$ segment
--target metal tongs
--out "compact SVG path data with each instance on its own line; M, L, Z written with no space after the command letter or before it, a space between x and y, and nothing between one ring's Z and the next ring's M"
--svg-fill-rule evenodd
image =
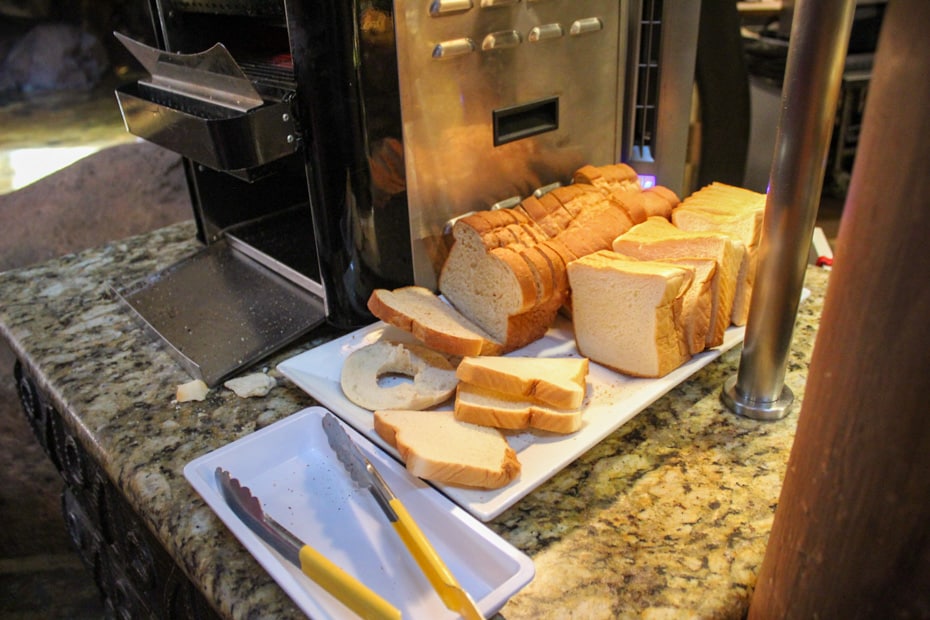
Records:
M362 488L368 489L447 608L460 614L468 620L475 620L484 618L469 594L458 582L404 506L391 490L371 462L365 457L334 416L328 412L323 415L322 424L329 443L352 479Z
M218 467L215 471L215 479L227 503L239 519L252 531L288 561L300 568L302 572L362 618L384 620L398 620L402 617L400 611L309 545L303 542L262 510L260 501L244 486L228 472Z

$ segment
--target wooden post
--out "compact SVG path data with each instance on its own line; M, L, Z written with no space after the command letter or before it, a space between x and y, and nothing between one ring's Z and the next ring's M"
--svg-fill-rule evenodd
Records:
M930 342L930 77L930 3L925 0L891 0L886 10L853 174L840 228L833 269L786 476L767 549L751 604L749 618L930 618Z

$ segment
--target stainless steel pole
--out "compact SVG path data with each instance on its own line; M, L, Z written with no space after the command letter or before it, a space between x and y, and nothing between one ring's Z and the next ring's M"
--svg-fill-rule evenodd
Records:
M797 0L791 30L780 117L767 197L757 272L738 373L724 383L721 400L734 412L754 419L773 420L786 416L793 401L793 393L784 383L788 352L791 343L823 181L855 5L854 0Z

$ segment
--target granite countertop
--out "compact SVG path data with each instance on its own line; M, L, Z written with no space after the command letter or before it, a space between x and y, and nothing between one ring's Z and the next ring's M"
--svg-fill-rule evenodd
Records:
M500 613L508 619L576 616L590 618L742 617L745 613L770 530L803 395L808 364L821 311L829 272L811 267L805 282L813 294L801 304L785 380L797 399L789 417L765 424L731 414L719 401L720 387L739 367L739 347L728 352L664 396L487 526L534 559L536 578L513 597ZM191 379L157 342L142 330L113 292L163 269L198 250L193 222L187 222L24 269L0 273L0 332L40 386L53 399L68 424L183 569L223 614L232 617L302 617L295 606L236 540L184 479L183 468L189 461L316 403L274 370L276 364L333 336L325 331L261 364L281 380L267 397L244 399L222 388L212 390L205 402L174 403L175 386Z

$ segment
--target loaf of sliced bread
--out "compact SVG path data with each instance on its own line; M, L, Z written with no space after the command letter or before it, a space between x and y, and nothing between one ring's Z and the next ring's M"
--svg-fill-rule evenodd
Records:
M571 302L565 267L571 260L610 247L615 238L651 215L667 217L679 198L667 188L653 188L643 193L635 170L623 163L605 166L586 166L576 171L573 184L556 188L542 195L528 197L515 207L494 212L479 212L457 219L452 230L453 244L439 274L438 289L451 304L509 351L522 347L544 334L560 309L570 307Z
M462 382L525 400L544 404L563 409L575 409L581 407L586 391L586 380L589 365L587 358L573 357L543 358L538 357L470 356L462 359L456 370L456 376Z
M479 425L511 430L535 429L564 434L571 433L581 428L583 411L580 407L562 409L539 403L533 400L495 391L467 383L459 383L456 393L454 414L457 420Z
M629 230L615 239L612 246L616 252L644 260L663 260L671 258L710 258L716 261L717 267L712 279L712 321L706 340L708 348L719 346L723 341L725 331L730 324L736 288L742 263L746 250L745 245L723 233L682 231L663 218L653 217Z
M372 314L383 321L410 333L427 346L438 351L454 356L477 355L495 355L503 352L503 344L495 340L481 328L426 288L417 286L408 286L393 290L377 289L372 292L367 305Z
M601 166L585 165L577 170L573 175L573 182L577 184L589 184L608 192L619 190L624 191L633 189L637 190L641 188L636 171L629 165L622 163L618 163Z
M456 420L453 411L438 411L380 410L374 412L374 428L380 437L398 451L407 469L411 474L430 481L459 486L493 489L505 486L518 477L521 467L516 454L499 430Z
M552 323L568 294L564 265L570 258L608 247L613 238L633 225L625 213L610 205L606 197L598 194L599 202L587 204L573 216L556 197L548 194L539 199L540 204L550 203L550 224L554 227L565 227L552 238L530 246L490 247L474 229L470 217L457 221L453 228L454 243L440 273L439 289L450 303L502 345L505 352L515 350L541 337ZM561 260L551 247L543 249L550 242L566 251L566 258ZM586 200L590 193L576 195L576 200Z
M628 260L612 251L602 251L578 259L568 266L568 275L573 294L573 319L575 338L579 352L593 361L628 375L639 377L661 377L678 367L690 358L682 318L683 298L694 277L694 270L661 262Z

